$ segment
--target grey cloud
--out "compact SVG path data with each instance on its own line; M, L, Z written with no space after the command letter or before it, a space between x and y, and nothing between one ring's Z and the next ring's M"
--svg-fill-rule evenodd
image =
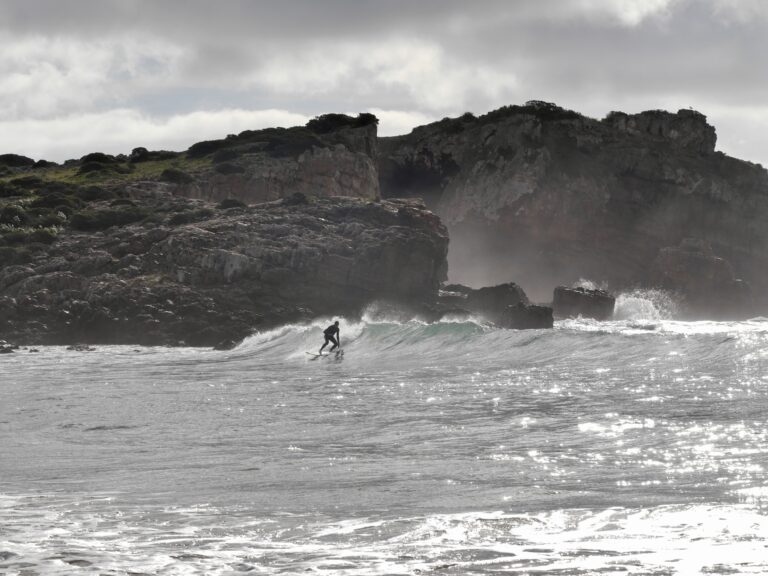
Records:
M377 108L434 117L471 110L476 112L533 98L548 99L597 116L626 105L733 108L762 106L768 95L768 80L757 57L767 52L765 10L745 12L742 4L728 0L672 0L668 2L592 0L483 1L447 0L178 0L6 0L0 3L0 36L17 40L40 38L108 43L120 38L156 39L169 49L130 60L135 70L120 69L120 58L114 58L103 78L103 86L84 87L96 96L84 103L83 112L121 107L163 116L203 110L276 108L309 115L330 111L352 111ZM431 69L407 67L433 49ZM75 100L69 98L59 111L72 113ZM621 6L637 9L622 14ZM116 50L130 49L118 42ZM0 109L4 96L0 85Z

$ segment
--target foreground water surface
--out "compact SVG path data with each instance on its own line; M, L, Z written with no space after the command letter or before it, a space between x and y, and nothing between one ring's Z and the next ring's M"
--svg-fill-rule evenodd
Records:
M342 321L343 358L311 358L305 351L317 351L325 321L257 334L232 351L101 346L89 353L54 347L3 356L0 365L0 575L127 574L644 574L768 574L768 519L765 506L768 457L768 319L737 323L686 323L670 321L560 322L552 331L498 331L474 322L398 323L370 320L353 324Z

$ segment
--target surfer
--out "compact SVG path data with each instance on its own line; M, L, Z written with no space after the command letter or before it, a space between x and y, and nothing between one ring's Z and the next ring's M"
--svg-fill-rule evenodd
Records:
M334 343L329 352L332 352L339 346L339 342L338 337L340 340L339 333L339 322L338 320L334 322L335 323L324 330L325 341L320 349L319 353L322 354L323 350L328 344L330 342Z

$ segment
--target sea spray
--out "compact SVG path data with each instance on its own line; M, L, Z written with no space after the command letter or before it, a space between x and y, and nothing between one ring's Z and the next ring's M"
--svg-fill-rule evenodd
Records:
M604 283L598 283L588 279L583 278L579 278L579 280L573 283L571 287L574 288L581 288L587 290L601 290L608 291L607 285Z
M675 317L677 310L677 304L670 293L657 289L635 289L630 292L622 293L617 297L614 312L613 320L667 320Z

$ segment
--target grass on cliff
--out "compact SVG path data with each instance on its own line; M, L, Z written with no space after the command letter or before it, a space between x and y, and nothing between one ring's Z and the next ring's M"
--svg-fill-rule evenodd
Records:
M81 165L58 165L51 167L36 169L27 172L22 176L13 174L0 177L0 185L10 183L25 178L35 177L47 182L59 182L82 185L93 184L112 186L116 186L133 182L148 180L160 180L164 171L171 169L177 170L192 175L202 172L211 167L212 163L210 159L204 158L191 159L182 156L172 159L163 159L138 163L100 164L100 168L96 169L94 165L99 163L90 163L90 168L83 172Z
M164 180L169 182L168 174L175 174L179 180L183 176L192 182L193 174L203 171L211 165L210 159L189 159L179 156L136 162L120 160L98 153L84 157L85 162L68 165L23 166L21 171L16 171L0 176L0 245L3 249L0 265L26 262L47 245L56 241L60 231L67 229L89 232L108 229L113 226L122 226L154 218L162 221L163 215L150 208L138 206L126 198L122 188L131 182ZM201 214L186 215L188 221L200 220Z
M152 222L181 225L211 218L213 210L194 205L190 200L165 200L151 207L138 205L127 198L126 186L135 182L158 181L181 185L192 183L202 174L240 174L246 170L238 161L245 155L258 154L274 158L296 157L314 147L324 148L340 144L356 146L357 136L350 136L349 130L377 124L378 120L373 114L361 114L355 117L338 114L327 114L311 120L306 126L247 131L218 140L200 142L181 153L135 148L130 156L95 152L60 165L42 160L37 161L18 155L0 155L0 246L2 250L1 265L23 262L55 241L63 230L92 232L139 222ZM229 205L217 209L237 207Z
M0 180L0 266L26 262L56 241L62 231L94 232L136 223L154 223L175 226L201 221L215 216L215 211L194 200L170 195L150 196L142 200L130 198L125 187L111 179L105 183L95 182L76 173L77 167L68 166L36 170ZM170 181L193 179L188 174L176 167L203 166L207 160L185 164L176 159L163 159L139 163L132 175L141 179L151 174L152 179ZM220 203L216 210L244 207L242 203L232 201Z
M196 175L212 170L221 174L243 173L244 168L235 162L244 155L261 154L275 158L296 157L314 147L324 148L352 142L347 130L377 124L378 120L373 114L363 113L355 117L339 114L328 114L316 117L303 126L245 131L222 139L199 142L191 146L186 152L150 151L144 148L135 148L130 156L122 155L114 156L98 152L88 154L77 160L70 160L61 165L44 161L36 161L19 155L0 155L0 185L11 183L18 188L24 179L30 180L32 188L39 185L39 180L82 185L92 184L115 186L143 180L162 180L178 183L192 180Z

